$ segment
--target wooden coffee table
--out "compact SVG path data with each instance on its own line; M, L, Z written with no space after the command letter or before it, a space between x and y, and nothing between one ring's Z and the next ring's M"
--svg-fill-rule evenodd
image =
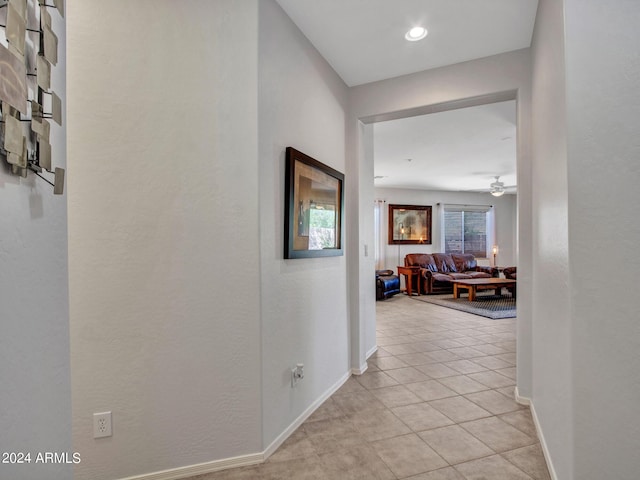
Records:
M490 278L466 279L452 281L453 285L453 294L454 298L460 298L460 289L467 289L469 294L469 301L474 301L478 290L496 289L495 290L496 295L501 295L501 289L504 287L512 287L515 297L516 280L511 279L497 278Z

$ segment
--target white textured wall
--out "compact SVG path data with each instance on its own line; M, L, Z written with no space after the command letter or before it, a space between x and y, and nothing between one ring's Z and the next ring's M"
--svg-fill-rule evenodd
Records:
M595 0L565 0L567 94L568 196L572 318L572 376L574 392L573 419L574 423L575 461L574 476L575 480L630 479L640 477L640 416L637 411L640 394L640 326L634 290L636 274L640 269L640 223L638 214L640 175L640 96L637 89L640 84L640 4L635 1L600 2Z
M285 148L290 145L339 171L345 172L345 113L348 88L273 0L262 0L260 4L259 76L260 248L261 253L263 405L264 417L263 439L265 449L308 407L348 372L349 332L347 301L346 256L306 259L283 260ZM290 384L290 369L298 362L305 363L305 378L294 390ZM358 226L348 215L343 224L347 231Z
M113 479L261 451L258 182L257 147L257 1L166 0L68 2L69 261L74 445L83 454L74 479ZM113 437L96 440L92 439L92 413L113 410Z
M348 266L351 278L356 279L360 288L349 295L355 306L351 307L352 325L356 331L352 336L352 367L363 363L366 354L375 344L375 311L372 306L375 301L375 290L371 287L374 267L373 257L364 258L364 244L373 250L373 156L367 145L367 136L371 135L370 125L363 126L360 118L369 124L390 114L397 116L426 113L444 103L451 102L460 105L460 101L480 96L492 97L499 92L513 92L518 101L518 172L529 171L529 141L528 133L530 117L530 51L526 49L355 87L350 90L350 116L347 123L348 137L347 191L356 198L349 205L349 215L358 216L361 228L349 241L351 255ZM518 218L519 266L518 359L518 387L527 394L530 390L531 380L530 330L531 312L531 250L527 240L531 234L531 179L519 173ZM372 343L359 345L357 338L363 338Z
M32 174L23 180L10 174L4 159L0 171L0 452L31 452L33 463L37 453L46 451L71 452L71 394L69 362L69 325L67 247L67 195L54 196L52 187ZM51 141L54 166L65 168L66 161L66 140L65 133L67 118L65 107L66 88L65 77L65 26L60 16L53 10L54 29L59 41L58 65L52 69L52 89L63 99L63 127L51 122ZM0 464L0 478L15 480L68 480L72 478L72 469L69 465L32 464L18 465Z
M563 16L563 2L540 0L532 47L532 111L533 115L532 134L532 175L534 184L533 199L534 302L533 329L534 360L533 393L534 406L551 456L551 460L559 479L572 479L572 433L571 323L568 222L566 109Z
M504 195L500 197L493 197L488 193L454 192L391 188L374 188L375 199L385 200L384 209L384 221L382 227L385 233L383 247L386 259L386 268L396 269L398 265L404 265L404 256L409 253L425 253L444 252L444 247L441 242L442 228L438 203L442 204L494 205L495 235L494 242L500 246L497 261L499 266L510 266L517 265L515 246L517 222L516 207L517 195ZM388 222L388 204L432 205L432 245L389 245L387 240ZM489 265L493 258L481 260L482 264Z
M360 323L358 332L359 336L359 348L352 352L353 366L361 365L359 369L362 372L365 359L369 357L377 347L375 317L376 313L374 300L375 296L375 260L374 243L372 235L374 231L373 203L363 203L362 192L370 193L373 186L374 168L373 158L375 141L374 124L357 121L358 130L356 140L361 147L358 152L359 169L358 174L358 188L356 192L359 223L357 242L357 252L360 259L357 296L359 296L359 310L358 315L354 315L352 325L357 318ZM356 332L352 333L354 339L358 338Z

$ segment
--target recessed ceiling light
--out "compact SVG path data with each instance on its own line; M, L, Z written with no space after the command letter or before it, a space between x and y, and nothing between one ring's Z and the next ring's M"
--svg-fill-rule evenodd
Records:
M417 26L418 27L414 27L408 31L405 35L405 39L409 41L418 41L426 37L428 33L428 32L426 28Z

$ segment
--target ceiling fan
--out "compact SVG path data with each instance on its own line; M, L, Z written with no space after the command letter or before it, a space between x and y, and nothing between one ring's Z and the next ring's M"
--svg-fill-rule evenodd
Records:
M491 183L490 186L490 193L494 196L498 197L503 195L505 192L505 188L504 183L499 181L500 176L495 176L495 182Z
M490 192L493 196L498 197L502 196L505 193L515 193L516 191L517 185L504 185L504 182L500 182L500 176L494 176L495 181L492 182L489 186L489 188L478 189L464 190L462 191L479 192Z
M490 184L489 192L496 197L500 197L509 190L512 193L514 193L517 186L513 185L505 186L504 183L499 180L500 176L495 176L495 181Z

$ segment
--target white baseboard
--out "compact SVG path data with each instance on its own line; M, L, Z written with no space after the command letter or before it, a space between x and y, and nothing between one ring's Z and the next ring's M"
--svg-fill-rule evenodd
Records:
M536 431L547 466L551 480L558 480L558 477L555 471L547 445L546 441L539 422L533 402L530 398L524 397L520 397L518 393L517 386L515 392L517 402L529 406Z
M354 375L358 375L358 376L363 374L367 371L368 367L368 365L366 361L367 360L378 350L378 346L376 345L366 353L366 357L365 363L361 364L359 368L352 368L351 370L351 374Z
M516 402L519 404L527 406L531 405L531 399L527 397L521 396L519 392L517 385L514 390L514 394Z
M368 368L368 364L365 362L358 368L352 368L350 372L352 375L356 375L358 376L364 374Z
M167 470L128 477L119 480L178 480L198 475L201 475L231 468L254 465L264 462L268 457L274 453L277 449L311 414L346 382L351 376L351 372L347 372L319 398L310 406L262 452L253 454L224 459Z
M274 453L277 449L305 420L346 382L351 377L351 372L347 372L333 385L318 398L286 429L267 447L263 453L264 459L265 460Z
M156 472L128 477L120 480L177 480L236 467L247 466L258 464L263 462L265 458L262 453L257 453L209 462Z

